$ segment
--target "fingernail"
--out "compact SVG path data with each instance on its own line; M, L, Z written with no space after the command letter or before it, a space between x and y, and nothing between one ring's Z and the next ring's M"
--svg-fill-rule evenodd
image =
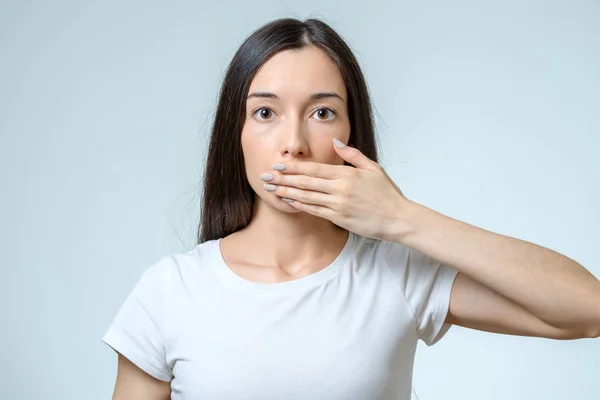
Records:
M343 148L347 146L336 138L334 138L333 141L335 146L339 148Z
M265 181L269 181L273 180L273 175L269 173L264 173L260 175L261 179L261 180Z
M272 184L264 184L264 189L270 192L272 192L276 190L276 186Z
M280 163L277 163L272 166L273 169L279 171L284 171L285 169L285 165Z
M293 201L294 200L287 198L283 198L282 196L282 200L288 203L292 203Z

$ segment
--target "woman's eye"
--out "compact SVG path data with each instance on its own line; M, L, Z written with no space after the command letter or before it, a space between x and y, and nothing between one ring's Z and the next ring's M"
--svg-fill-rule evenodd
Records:
M274 114L273 111L267 108L260 108L254 112L254 116L263 121L272 119Z
M318 120L325 121L329 121L335 117L335 113L336 112L331 109L327 108L320 108L313 114Z

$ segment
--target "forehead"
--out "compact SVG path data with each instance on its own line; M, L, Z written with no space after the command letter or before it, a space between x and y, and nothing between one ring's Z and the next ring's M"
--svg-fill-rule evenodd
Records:
M345 98L346 92L342 76L337 66L329 56L322 50L314 46L308 46L301 49L285 50L276 54L267 61L259 70L252 81L250 87L250 91L270 91L282 96L287 94L292 95L303 95L323 91L336 91Z

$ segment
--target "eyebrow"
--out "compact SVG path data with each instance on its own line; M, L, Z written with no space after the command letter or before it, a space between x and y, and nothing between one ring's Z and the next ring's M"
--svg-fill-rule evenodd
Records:
M340 95L335 92L318 92L311 95L310 98L313 100L317 100L325 98L337 98L343 102L345 101ZM253 92L248 95L247 99L254 98L259 98L280 99L276 94L268 92Z

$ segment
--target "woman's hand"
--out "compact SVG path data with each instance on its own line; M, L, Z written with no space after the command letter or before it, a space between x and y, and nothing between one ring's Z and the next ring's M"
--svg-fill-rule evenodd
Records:
M403 226L398 218L403 208L410 203L380 165L368 158L357 149L349 146L338 147L339 141L334 146L336 152L342 159L356 167L309 162L300 162L296 161L273 165L275 173L267 173L260 176L266 182L265 189L279 196L295 208L319 217L327 219L341 227L363 236L385 240L392 240L398 236L398 228Z

